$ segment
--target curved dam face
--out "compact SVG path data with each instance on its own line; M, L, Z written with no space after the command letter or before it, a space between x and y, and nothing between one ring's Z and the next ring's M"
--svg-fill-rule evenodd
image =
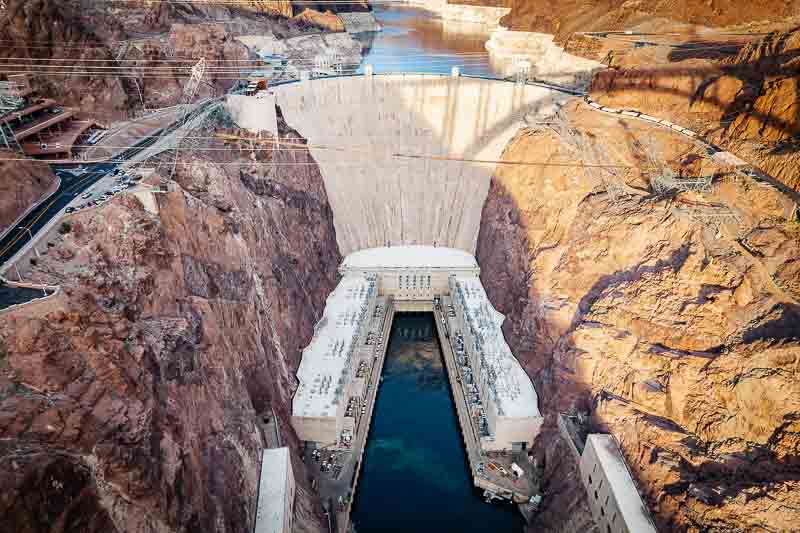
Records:
M315 79L274 87L274 100L288 124L308 140L312 155L321 168L334 217L338 243L343 256L360 249L394 245L437 245L475 252L481 212L495 164L477 161L496 161L527 115L550 112L555 102L568 96L547 89L494 80L434 75L377 75ZM236 96L228 107L240 127L269 130L269 121L275 122L270 100Z

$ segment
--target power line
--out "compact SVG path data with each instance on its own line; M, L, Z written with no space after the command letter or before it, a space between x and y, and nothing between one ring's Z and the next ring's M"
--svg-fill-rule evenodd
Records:
M118 63L148 61L187 63L197 61L201 57L173 57L161 59L136 58L128 59L117 59L113 58L101 59L65 58L37 58L21 56L0 56L0 60L6 61L49 62L65 62L69 61L92 62L114 62ZM489 52L460 52L456 53L409 53L393 54L389 53L372 55L369 57L378 57L404 59L431 58L453 58L466 57L483 58L489 56ZM205 58L215 63L251 63L255 64L268 63L269 59L215 59ZM312 61L313 58L304 57L300 58L285 57L281 54L275 55L289 62L303 62ZM320 51L320 55L324 55L325 51Z

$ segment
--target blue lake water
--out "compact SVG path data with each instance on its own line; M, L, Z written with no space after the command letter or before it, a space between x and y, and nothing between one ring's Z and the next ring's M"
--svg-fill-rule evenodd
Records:
M445 21L424 10L409 7L383 6L374 7L375 17L383 27L383 31L356 36L368 47L364 62L373 65L375 72L405 72L450 73L452 66L458 66L464 74L495 76L497 71L491 64L484 45L489 36L488 28L479 24Z
M485 503L469 476L466 456L431 314L402 314L395 317L386 360L352 515L357 533L448 533L522 532L524 522L518 510L510 504Z

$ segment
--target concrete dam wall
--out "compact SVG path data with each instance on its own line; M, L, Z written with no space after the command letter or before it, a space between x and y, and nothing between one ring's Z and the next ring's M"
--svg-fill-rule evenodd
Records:
M466 160L496 161L527 115L550 113L554 103L567 96L544 88L520 85L501 81L433 75L378 75L307 80L274 88L275 100L288 124L309 141L311 153L320 166L333 211L338 243L343 256L360 249L394 245L436 245L462 249L474 255L482 208L495 165ZM268 100L235 96L228 107L239 125L252 130L273 128L275 118Z

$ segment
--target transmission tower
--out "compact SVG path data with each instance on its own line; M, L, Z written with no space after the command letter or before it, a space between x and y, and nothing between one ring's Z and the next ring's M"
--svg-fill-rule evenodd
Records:
M513 73L516 83L521 84L525 84L528 80L530 76L532 64L525 56L517 55L512 58L512 67Z
M190 110L191 104L196 94L205 72L206 65L205 58L201 58L191 69L191 75L184 86L182 95L184 102L179 112L179 118L177 122L176 135L177 139L173 163L169 178L162 181L162 190L166 191L168 182L172 179L176 170L182 136L180 130L186 123ZM185 136L186 132L182 134Z

